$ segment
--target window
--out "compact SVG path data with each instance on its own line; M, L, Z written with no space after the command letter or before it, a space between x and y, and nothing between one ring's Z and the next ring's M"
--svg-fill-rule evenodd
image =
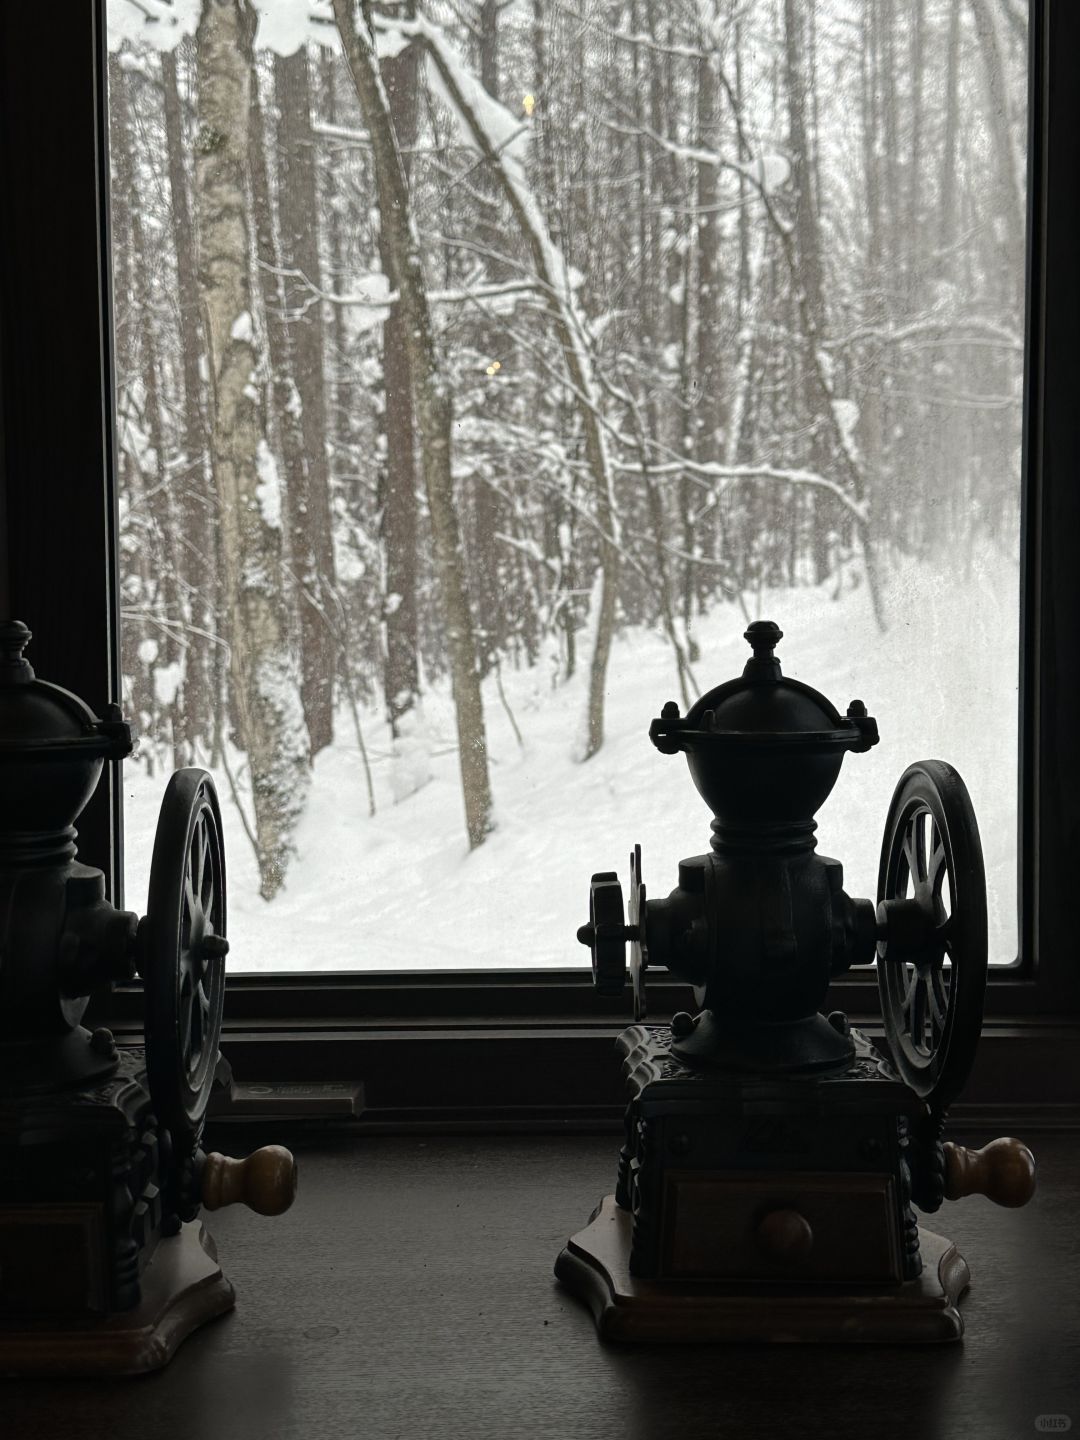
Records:
M4 232L12 238L0 276L0 337L3 345L5 510L8 523L7 586L12 605L36 628L35 658L41 673L60 678L101 707L115 689L118 666L107 480L113 463L105 397L111 394L103 272L102 89L105 17L89 2L57 37L56 93L46 103L11 59L34 45L34 17L5 12L3 157L10 182L2 195ZM1073 42L1071 11L1033 4L1030 234L1025 459L1023 773L1021 827L1024 916L1020 969L991 982L988 1015L1001 1018L982 1048L1003 1066L988 1083L1013 1099L1046 1094L1055 1073L1053 1042L1077 1004L1076 974L1066 930L1076 848L1077 765L1068 728L1077 698L1076 631L1080 582L1067 552L1078 505L1068 483L1077 459L1072 407L1077 379L1068 322L1077 300L1071 257L1075 204L1072 188L1078 129L1067 84L1053 81ZM469 1075L450 1085L443 1103L467 1108L496 1093L519 1114L553 1095L613 1094L607 1038L619 1008L598 1003L578 976L499 976L487 979L382 976L335 981L239 978L231 989L233 1044L243 1074L265 1076L272 1069L301 1076L394 1075L398 1110L432 1103L421 1079L407 1074L423 1034L428 1048L467 1045ZM81 827L84 855L110 865L112 810L105 790ZM836 1001L857 1014L873 1010L873 982L855 976L836 987ZM60 195L62 214L30 231L19 217L55 214Z
M883 818L899 773L923 753L955 760L971 788L985 839L993 960L1015 960L1017 752L1027 24L1001 1L757 6L474 5L374 11L386 103L362 84L372 37L308 0L250 10L108 0L123 701L143 740L124 777L129 888L144 893L162 770L191 759L216 771L229 835L235 970L558 967L586 961L573 942L588 876L643 840L649 881L664 887L682 854L704 846L708 816L684 776L647 746L648 723L671 693L684 705L742 666L746 621L775 614L786 629L785 667L846 703L857 691L880 719L882 745L849 767L821 816L821 847L844 858L852 894L873 894ZM407 205L420 237L415 298L394 216ZM429 358L437 368L439 411L423 402Z

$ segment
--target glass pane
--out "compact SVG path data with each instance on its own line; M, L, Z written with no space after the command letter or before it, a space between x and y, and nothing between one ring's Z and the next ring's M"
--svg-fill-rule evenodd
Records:
M187 0L109 0L125 706L143 736L127 772L127 865L132 904L144 890L160 791L175 763L212 769L226 812L234 970L579 965L590 872L619 867L639 841L651 895L674 886L678 858L707 849L709 816L679 760L656 753L646 735L665 700L686 703L742 668L748 619L780 622L784 671L825 691L841 708L858 695L880 723L881 745L849 760L819 819L820 850L844 861L848 893L873 896L885 814L899 774L916 758L948 759L966 778L981 826L989 882L992 960L1015 956L1018 628L1026 81L1024 9L1006 0L596 0L390 4L344 38L327 0L235 6Z

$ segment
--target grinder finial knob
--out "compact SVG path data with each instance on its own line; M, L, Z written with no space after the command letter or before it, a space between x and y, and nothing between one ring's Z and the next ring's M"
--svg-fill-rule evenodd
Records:
M783 632L775 622L759 620L750 623L743 636L753 648L753 655L744 668L744 678L751 681L775 681L781 678L780 664L773 653L783 636Z
M759 620L750 623L743 637L751 644L756 658L769 658L783 636L783 632L775 622Z

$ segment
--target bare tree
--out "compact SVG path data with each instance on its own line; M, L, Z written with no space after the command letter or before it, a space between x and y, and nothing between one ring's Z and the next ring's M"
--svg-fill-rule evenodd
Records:
M386 443L386 458L382 484L380 520L385 559L384 605L385 647L384 689L387 717L394 740L399 739L403 723L416 710L420 691L417 592L418 582L416 469L412 385L404 306L392 306L383 323L383 424ZM416 51L408 48L398 54L381 59L380 67L405 180L408 185L412 151L417 135L419 74ZM379 229L380 262L391 286L397 288L394 258L384 226Z
M459 759L470 848L480 845L493 826L486 734L473 627L454 500L451 461L453 400L437 356L416 231L410 217L409 193L376 55L369 7L364 5L358 26L354 0L334 0L335 17L372 146L382 232L393 261L393 272L405 318L405 332L421 447L421 465L427 496L440 587L456 714Z
M290 654L282 588L280 494L268 447L252 318L251 243L245 187L249 150L251 51L256 19L250 0L204 0L196 38L199 129L196 142L196 210L198 254L211 383L211 448L220 508L225 601L230 613L232 691L240 743L250 768L261 895L271 900L284 883L295 824L304 804L309 772L307 738Z
M301 695L312 758L332 742L335 657L326 620L335 583L331 514L327 416L323 362L325 348L322 307L304 294L307 288L319 292L322 283L318 231L319 219L310 81L306 46L301 46L290 56L275 56L274 68L277 109L278 222L282 267L296 277L300 300L297 314L289 320L293 401L303 436L306 463L290 490L290 561L296 579L301 641ZM285 300L289 305L293 287L285 283Z

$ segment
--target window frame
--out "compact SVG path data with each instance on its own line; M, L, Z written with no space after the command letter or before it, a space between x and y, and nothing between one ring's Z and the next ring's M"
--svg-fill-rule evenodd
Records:
M47 29L52 79L47 92L23 57L43 42L47 13L35 7L0 6L0 162L8 179L0 192L0 387L0 515L6 523L6 544L0 543L0 603L35 629L32 660L41 674L81 694L98 712L119 693L117 514L109 246L105 0L74 0L62 26ZM1080 1083L1062 1060L1080 1032L1080 965L1070 933L1069 890L1080 856L1080 753L1070 733L1080 706L1080 569L1069 555L1069 537L1080 533L1080 494L1068 481L1080 471L1080 360L1069 320L1080 312L1080 275L1073 263L1080 156L1080 101L1066 70L1080 43L1080 9L1054 0L1034 0L1030 7L1029 160L1023 444L1019 851L1020 955L1014 966L995 968L988 983L983 1045L969 1089L974 1103L1080 1104ZM611 1037L627 1020L627 1005L595 996L586 970L430 972L234 976L229 983L224 1044L239 1076L254 1080L362 1080L380 1092L369 1113L410 1115L583 1118L618 1104ZM110 896L122 904L122 790L118 766L112 766L79 824L81 858L105 870ZM836 980L826 1002L873 1028L879 1023L876 980L863 971ZM142 1001L137 987L94 999L93 1014L127 1040L138 1039ZM690 989L660 975L649 988L656 1015L689 1005ZM63 424L54 412L56 393L66 399Z

